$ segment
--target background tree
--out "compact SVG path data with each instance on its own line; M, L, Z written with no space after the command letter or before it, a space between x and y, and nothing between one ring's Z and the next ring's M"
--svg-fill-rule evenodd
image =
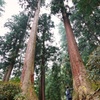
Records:
M52 59L54 59L53 57L58 49L54 46L53 45L53 33L51 31L54 26L54 24L51 20L51 19L50 15L44 14L40 17L39 21L38 30L37 39L36 48L35 65L36 75L39 76L39 81L40 79L39 84L40 84L39 89L39 98L40 100L44 100L45 98L45 73L48 69L49 63Z
M28 18L25 14L21 13L19 14L21 15L16 15L11 18L13 19L9 19L8 22L5 23L5 27L8 27L10 31L10 32L7 33L4 37L1 43L0 42L1 48L1 52L2 50L1 55L3 56L2 61L2 67L0 68L3 68L5 75L4 73L3 81L8 81L10 77L11 73L14 67L17 71L17 73L15 72L13 70L13 73L16 73L17 76L18 72L20 73L20 69L21 65L22 62L20 61L21 53L23 51L21 51L23 48L25 44L24 45L26 35L27 31L26 33L27 25Z

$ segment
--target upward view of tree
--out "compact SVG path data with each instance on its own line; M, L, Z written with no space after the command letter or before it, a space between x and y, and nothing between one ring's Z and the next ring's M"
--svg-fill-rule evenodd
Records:
M89 92L91 96L90 90L91 91L92 90L90 86L89 88L89 83L86 78L87 77L85 68L80 55L79 52L76 42L71 26L68 18L69 14L69 12L67 12L68 8L66 8L65 9L64 2L61 0L59 1L56 0L52 1L52 3L51 10L53 14L55 14L61 12L64 24L65 27L67 40L68 48L69 55L72 72L73 78L73 85L75 93L77 93L76 97L74 97L74 100L82 99L86 99L88 98L88 94ZM69 5L65 6L67 7ZM84 90L83 88L84 86ZM94 96L93 98L95 98Z
M8 33L0 37L0 79L3 79L3 82L0 82L0 100L66 100L66 88L67 86L72 88L70 94L73 100L100 100L100 67L99 69L100 61L100 53L99 55L100 49L100 37L99 33L100 21L100 4L99 0L72 0L73 4L73 8L69 6L71 0L53 0L47 4L48 0L19 0L19 3L24 10L19 15L15 15L5 23L5 27L9 28ZM62 22L61 21L58 28L60 35L60 40L56 45L55 40L58 36L54 33L58 33L57 32L54 27L56 20L54 22L52 21L53 15L59 18ZM2 0L0 2L0 15L3 10L4 1ZM51 14L46 14L49 13ZM59 47L58 45L59 42Z

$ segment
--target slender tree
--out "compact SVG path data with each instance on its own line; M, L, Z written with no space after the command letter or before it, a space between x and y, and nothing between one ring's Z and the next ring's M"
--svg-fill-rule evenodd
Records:
M52 1L52 3L51 10L53 14L55 14L59 12L63 13L62 14L63 22L65 27L67 40L68 47L68 51L70 59L71 68L73 77L73 83L74 91L76 95L77 96L74 96L73 100L81 100L86 99L84 100L89 100L90 97L91 99L92 90L90 86L91 86L87 80L87 78L85 77L87 77L85 68L80 55L79 52L76 42L73 32L73 31L70 24L69 19L68 17L70 13L66 10L69 10L65 7L68 7L68 5L64 6L64 2L62 0L56 1L58 0L56 0ZM92 96L92 99L90 100L93 100L99 97L95 96Z
M45 100L45 74L48 68L48 63L51 59L54 54L56 53L57 49L56 47L52 45L53 40L53 36L52 32L49 31L54 27L53 21L52 23L50 15L46 14L44 14L40 17L39 21L38 30L36 47L36 51L35 56L36 54L35 59L35 70L39 77L40 77L39 80L40 78L39 85L40 83L39 88L39 100ZM38 73L37 71L38 69Z

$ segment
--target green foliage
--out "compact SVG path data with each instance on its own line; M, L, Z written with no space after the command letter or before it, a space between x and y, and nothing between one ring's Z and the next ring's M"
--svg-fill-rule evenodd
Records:
M12 65L16 67L17 69L18 67L17 73L19 73L20 75L20 68L19 70L18 66L20 67L22 65L21 62L21 56L20 52L24 52L20 50L24 49L25 44L24 44L26 36L27 36L27 30L26 32L27 26L28 16L23 13L21 13L18 15L12 16L12 18L8 20L9 21L5 23L5 27L9 28L10 32L9 32L3 37L1 37L1 39L0 48L2 52L0 54L3 58L2 60L2 64L1 68L4 70L6 70L6 68L10 65ZM17 76L19 74L16 74L16 75ZM15 70L14 73L16 73Z
M58 26L60 38L61 44L60 45L63 52L64 50L67 54L67 47L66 34L64 26L62 22L58 25Z
M25 96L20 93L18 94L14 97L14 100L27 100Z
M60 53L61 52L60 58L62 62L62 77L64 78L61 78L65 81L64 82L65 87L66 85L72 87L72 77L70 63L68 62L70 62L67 49L68 49L67 46L66 36L65 29L62 23L60 23L59 26L59 33L61 37L60 41L61 45L60 43L61 49Z
M62 8L64 11L65 9L65 7L63 5L63 0L52 0L51 5L51 13L54 14L61 13Z
M5 3L4 0L0 0L0 15L1 17L1 12L5 11L3 9Z
M19 0L20 4L20 5L26 9L27 8L31 8L32 10L36 9L37 5L37 0Z
M40 69L42 62L42 57L44 60L44 64L45 62L44 66L47 66L48 61L53 60L54 60L54 54L57 52L58 48L56 48L56 47L52 45L53 41L53 35L50 30L54 27L54 24L52 20L51 22L51 18L50 15L44 14L40 17L39 21L38 30L36 45L36 49L35 62L36 68L39 68L37 69L36 70L36 72L39 73L39 70L38 69Z
M18 77L14 77L9 80L12 82L20 82L20 78Z
M32 11L30 10L35 11L36 10L38 5L36 4L38 4L38 0L19 0L20 4L24 9L29 11L30 12ZM41 2L41 6L45 4L45 0L40 0Z
M74 3L78 8L80 13L82 14L82 13L86 15L87 16L88 16L93 13L94 9L99 7L100 5L100 1L98 0L72 0Z
M60 66L58 66L55 62L52 67L52 69L50 73L48 73L48 78L47 76L48 79L46 81L46 86L47 84L46 91L46 99L49 100L61 100L61 81L60 70Z
M100 47L99 47L95 50L93 51L95 52L91 52L93 53L89 56L89 60L87 64L87 68L89 72L89 78L95 81L100 81Z
M53 37L52 28L54 28L54 24L52 20L51 21L51 16L47 14L43 14L40 18L39 20L38 31L36 45L36 49L35 64L35 70L36 74L35 87L37 93L39 96L39 93L40 85L38 87L38 84L42 84L39 82L41 82L40 79L41 81L41 77L42 75L41 73L43 70L46 75L44 76L47 77L47 73L49 72L49 66L51 65L49 65L52 61L56 60L56 59L58 55L57 56L58 49L57 47L53 45L53 41L54 41ZM45 86L45 91L49 91L49 88L47 83ZM48 80L49 82L48 78L45 78L45 82L46 81ZM46 98L48 98L48 95L46 95Z
M18 94L21 90L20 91L19 83L11 83L13 82L6 83L0 82L0 100L14 100L14 96Z
M4 2L5 4L4 0L0 0L0 6L3 6Z
M83 14L85 13L81 13L80 14L79 9L77 5L79 3L76 3L75 10L73 10L73 14L71 16L71 21L73 24L73 31L78 41L78 44L79 50L85 64L87 63L88 59L88 58L91 53L96 47L100 45L100 39L98 38L99 36L99 30L100 24L98 23L100 20L100 10L97 8L95 8L92 12L92 14L87 16L86 14L88 13Z

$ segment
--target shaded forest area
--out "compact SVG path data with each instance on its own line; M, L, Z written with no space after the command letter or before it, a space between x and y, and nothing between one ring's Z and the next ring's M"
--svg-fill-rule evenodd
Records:
M13 15L10 19L9 17L8 21L3 25L10 30L4 36L0 36L0 100L66 100L66 87L70 87L71 89L72 100L100 100L100 30L100 0L72 0L73 6L68 5L71 0L51 0L50 4L45 4L46 0L19 0L19 4L24 10L19 13L19 15ZM54 37L55 32L55 27L58 27L60 39L58 47L55 43L55 39L59 36ZM3 15L4 8L6 1L0 0L0 16L4 16ZM58 26L55 26L56 20L54 23L51 16L56 16L60 21ZM48 9L51 11L48 13L41 13L43 8Z

